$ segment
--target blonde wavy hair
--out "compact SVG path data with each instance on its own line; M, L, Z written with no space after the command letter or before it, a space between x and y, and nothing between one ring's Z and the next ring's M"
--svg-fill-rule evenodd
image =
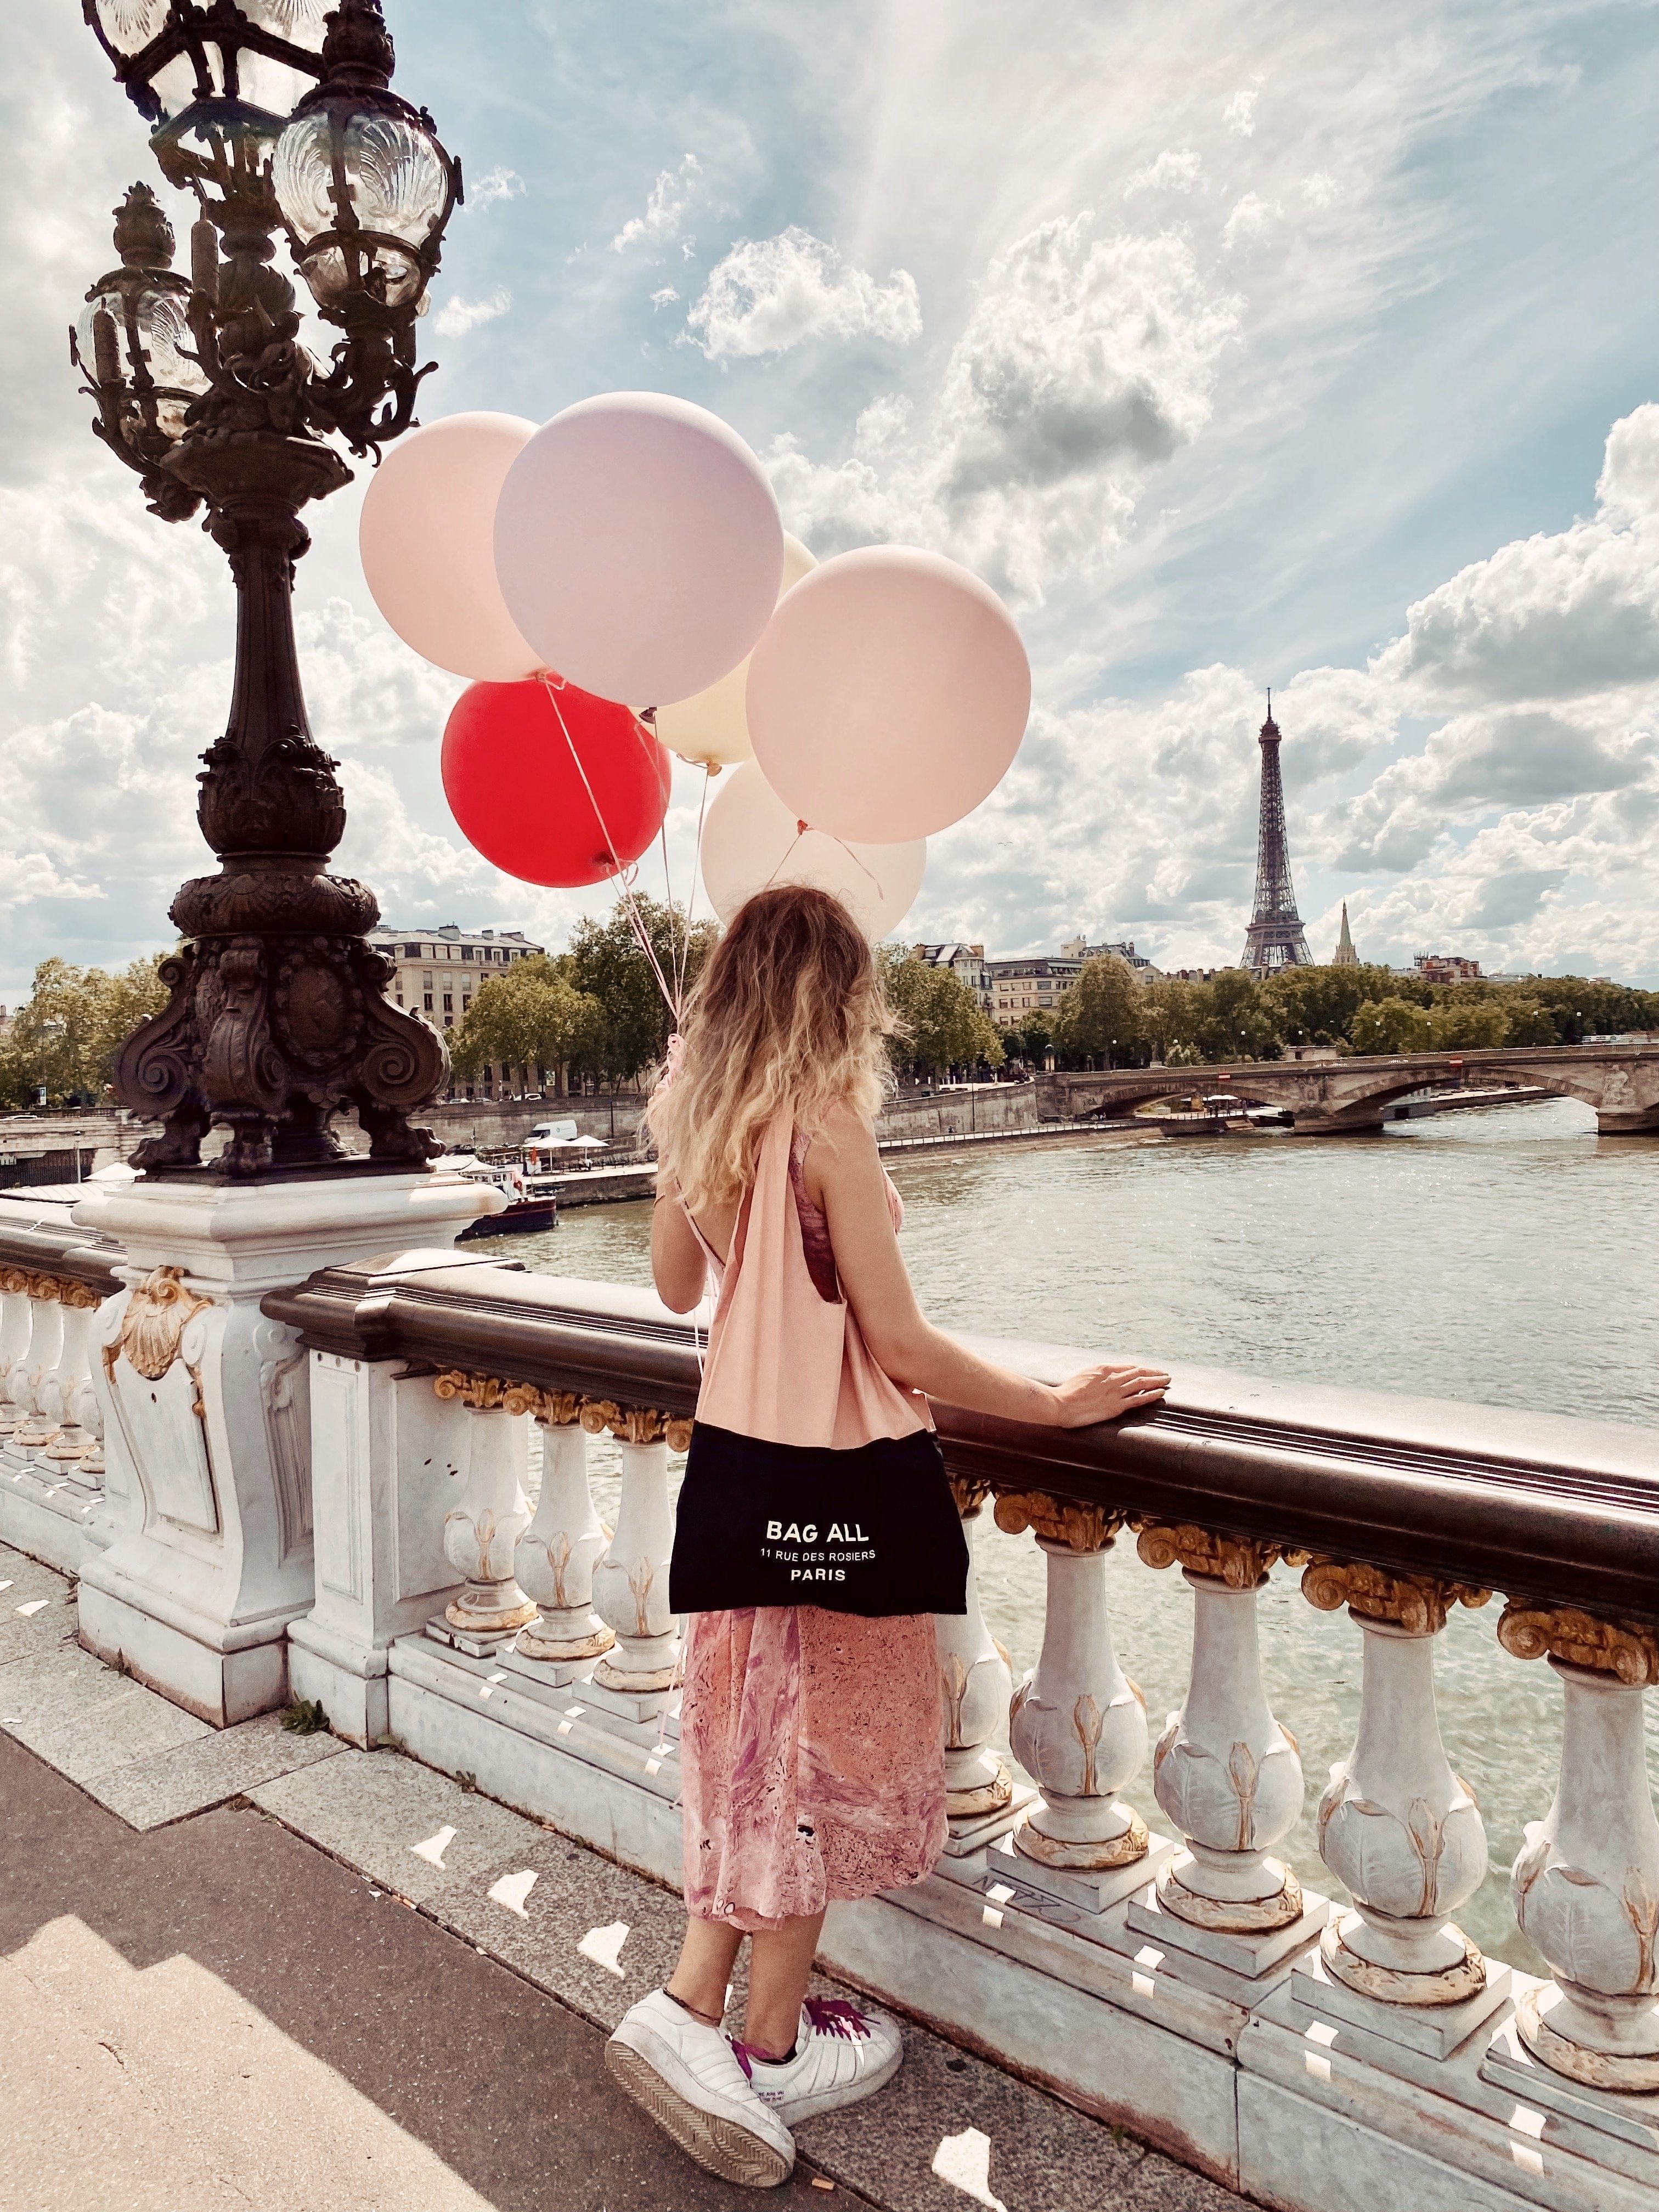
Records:
M704 965L683 1010L678 1061L653 1092L645 1119L659 1155L660 1188L675 1188L692 1212L734 1199L753 1181L764 1130L787 1106L803 1131L814 1132L837 1103L874 1114L891 1081L884 1042L900 1026L887 1004L869 944L842 904L820 890L791 884L763 890L743 904Z

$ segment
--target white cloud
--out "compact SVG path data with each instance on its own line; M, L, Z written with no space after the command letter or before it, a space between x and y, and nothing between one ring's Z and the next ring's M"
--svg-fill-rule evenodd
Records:
M1282 730L1292 867L1317 957L1328 954L1344 896L1361 956L1399 963L1436 946L1470 953L1492 970L1604 973L1659 981L1659 659L1635 647L1628 611L1659 590L1659 404L1613 426L1593 516L1564 532L1507 544L1408 610L1405 633L1364 667L1307 669L1273 693ZM1006 951L1053 944L1078 928L1127 930L1161 966L1208 964L1237 958L1255 874L1260 690L1243 671L1221 665L1191 671L1160 700L1038 709L1012 773L975 817L932 844L925 927L994 939Z
M1223 120L1228 130L1237 135L1246 137L1253 135L1255 128L1255 113L1261 80L1258 78L1235 92L1224 111Z
M741 241L712 270L703 291L687 315L687 328L709 359L775 355L815 337L872 337L903 346L921 335L922 323L915 281L906 270L894 270L884 285L865 270L845 263L836 247L793 226L767 240Z
M650 303L655 310L677 301L681 297L674 287L665 285L650 295Z
M471 301L453 295L434 318L434 332L441 337L462 337L475 328L505 315L512 307L512 294L504 288L498 288L487 297Z
M1263 199L1253 191L1243 196L1231 208L1224 227L1223 243L1224 250L1231 251L1243 240L1250 240L1261 237L1283 211L1279 203Z
M648 196L645 214L629 218L611 240L611 251L623 252L640 243L660 244L675 238L694 196L702 169L696 155L687 153L676 170L660 171Z
M1149 191L1171 191L1184 194L1191 192L1200 179L1203 163L1199 151L1191 146L1164 149L1154 161L1133 173L1123 186L1123 196L1127 200Z
M850 458L838 465L813 463L787 439L769 456L774 480L793 526L824 550L874 538L904 538L949 550L1021 597L1036 599L1055 572L1086 570L1122 532L1145 472L1194 436L1209 413L1218 355L1237 328L1238 304L1206 283L1189 242L1176 234L1096 238L1087 213L1041 225L991 264L935 394L915 420L902 395L878 401L860 416Z
M481 210L497 203L523 197L526 191L524 180L512 168L498 166L466 187L466 204L476 210Z
M1407 611L1406 634L1382 657L1382 672L1433 696L1502 702L1567 699L1619 685L1659 681L1659 404L1648 404L1617 425L1609 437L1595 516L1562 532L1512 542L1486 560L1470 565Z
M6 854L0 878L0 912L9 912L21 905L41 900L101 900L106 895L101 887L60 873L55 863L40 850Z

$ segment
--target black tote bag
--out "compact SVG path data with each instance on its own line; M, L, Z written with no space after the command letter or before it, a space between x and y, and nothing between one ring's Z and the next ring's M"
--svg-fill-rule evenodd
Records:
M969 1552L936 1437L927 1429L842 1449L768 1442L699 1422L695 1425L678 1511L670 1573L670 1605L677 1613L805 1604L863 1617L965 1613Z

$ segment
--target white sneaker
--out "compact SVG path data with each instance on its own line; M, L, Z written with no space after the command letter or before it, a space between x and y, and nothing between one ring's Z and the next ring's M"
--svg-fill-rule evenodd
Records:
M816 2115L859 2101L882 2087L897 2070L902 2060L902 2038L897 2024L890 2017L848 2000L808 1997L803 2007L793 2057L781 2062L768 2061L744 2046L738 2047L758 2096L777 2117L792 2126Z
M696 2019L664 1990L658 1990L630 2008L606 2045L606 2063L618 2082L698 2164L720 2178L745 2186L770 2187L781 2185L793 2172L795 2148L786 2123L757 2094L725 2033Z

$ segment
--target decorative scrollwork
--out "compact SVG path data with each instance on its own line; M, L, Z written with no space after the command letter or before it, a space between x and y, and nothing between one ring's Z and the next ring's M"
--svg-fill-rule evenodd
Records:
M963 1518L970 1518L978 1513L991 1493L992 1486L988 1479L967 1475L950 1469L947 1478L957 1511Z
M458 1400L471 1410L504 1410L508 1385L498 1377L459 1370L444 1370L433 1377L434 1393L443 1401Z
M124 1352L136 1371L149 1381L161 1381L179 1358L183 1336L197 1314L210 1307L213 1301L190 1290L182 1281L183 1267L169 1265L159 1267L131 1288L117 1334L101 1348L105 1376L112 1380L114 1368ZM200 1384L197 1377L199 1411Z
M1628 1686L1659 1685L1659 1632L1650 1626L1597 1619L1579 1609L1534 1607L1511 1602L1507 1605L1498 1624L1498 1641L1511 1655L1527 1661L1548 1655L1573 1666L1611 1674Z
M465 1370L444 1370L433 1376L434 1391L442 1400L457 1400L472 1410L504 1411L512 1415L530 1414L546 1426L580 1425L586 1433L595 1437L609 1433L621 1442L641 1445L665 1440L672 1451L688 1449L693 1425L690 1417L673 1416L652 1408L622 1408L612 1401L584 1398L579 1395Z
M1127 1516L1122 1512L1093 1503L1057 1498L1042 1492L1005 1492L996 1496L994 1517L999 1528L1015 1535L1030 1528L1041 1539L1066 1547L1080 1554L1107 1549Z
M1444 1628L1449 1608L1455 1604L1476 1609L1488 1603L1492 1591L1446 1579L1424 1576L1399 1575L1367 1565L1318 1558L1307 1566L1302 1579L1302 1593L1316 1608L1333 1613L1346 1605L1361 1618L1398 1625L1414 1636L1437 1632Z
M1276 1540L1244 1538L1214 1532L1190 1524L1166 1524L1147 1521L1140 1523L1137 1546L1139 1556L1145 1565L1160 1571L1177 1563L1190 1572L1223 1582L1231 1588L1250 1590L1262 1583L1274 1561L1283 1559L1294 1565L1307 1560L1307 1553Z
M0 1292L25 1295L35 1301L83 1310L95 1309L103 1302L100 1291L76 1279L13 1267L0 1269Z

